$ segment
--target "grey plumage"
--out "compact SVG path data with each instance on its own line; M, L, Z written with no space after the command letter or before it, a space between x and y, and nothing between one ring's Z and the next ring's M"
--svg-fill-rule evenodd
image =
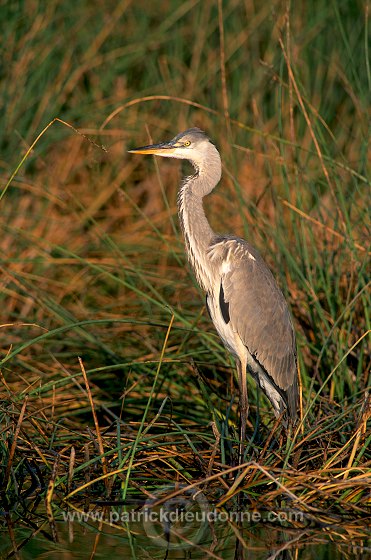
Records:
M296 378L296 348L294 331L285 299L272 274L257 250L244 240L230 236L218 236L213 241L208 253L212 262L231 262L230 270L222 275L220 281L232 325L256 363L256 369L250 365L248 369L272 402L276 415L281 414L287 407L290 418L294 419L296 415L297 387Z
M211 228L204 212L202 199L214 189L221 176L221 162L219 152L203 131L197 128L192 128L178 135L169 142L138 148L131 152L157 155L189 160L195 169L195 174L185 178L181 184L178 195L178 211L188 257L200 285L206 292L207 304L211 318L225 346L235 356L239 375L241 422L241 440L244 440L248 406L246 378L247 368L271 402L276 416L283 414L285 423L296 419L298 395L295 334L285 299L272 274L257 250L244 240L231 235L216 235Z

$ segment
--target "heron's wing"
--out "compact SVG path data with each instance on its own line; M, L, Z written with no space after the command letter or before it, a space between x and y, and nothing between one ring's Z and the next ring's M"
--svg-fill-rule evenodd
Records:
M213 244L210 249L210 255L214 262L220 257L221 284L220 297L224 300L220 302L223 318L227 308L231 327L239 336L250 353L254 357L273 380L278 387L285 392L288 399L290 408L294 408L297 396L296 348L294 330L285 299L272 274L259 253L244 240L225 238Z

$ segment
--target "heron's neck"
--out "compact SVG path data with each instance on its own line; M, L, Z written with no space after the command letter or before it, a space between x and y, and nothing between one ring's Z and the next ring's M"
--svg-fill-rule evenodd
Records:
M212 239L215 235L206 217L203 206L202 200L205 195L212 191L220 179L221 171L221 165L215 172L206 174L199 169L195 175L187 177L182 182L178 195L178 208L179 218L185 241L187 254L189 260L195 272L198 282L205 291L210 291L212 284L207 255L207 250L210 245Z

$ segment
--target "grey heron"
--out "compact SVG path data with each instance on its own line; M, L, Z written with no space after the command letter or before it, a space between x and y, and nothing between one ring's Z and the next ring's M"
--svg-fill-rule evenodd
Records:
M225 346L235 357L240 391L240 461L245 438L248 413L247 370L271 402L275 415L282 418L285 425L294 422L297 416L298 389L295 333L286 301L270 270L257 250L243 239L232 235L221 235L214 233L206 217L203 206L203 198L211 192L221 179L221 159L218 150L205 133L198 128L191 128L167 142L140 147L129 151L135 154L152 154L158 156L189 160L195 170L194 174L184 178L180 186L177 199L179 219L184 237L187 255L199 284L205 292L208 311L218 333Z

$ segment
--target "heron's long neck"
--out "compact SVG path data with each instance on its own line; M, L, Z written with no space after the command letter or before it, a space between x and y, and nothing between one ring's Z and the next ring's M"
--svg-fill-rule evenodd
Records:
M207 250L213 237L215 235L206 217L204 210L202 201L203 197L211 191L220 179L220 171L214 176L202 177L200 172L185 178L182 183L178 195L178 210L180 222L185 241L188 258L195 272L198 282L205 291L210 291L212 284L207 255Z

